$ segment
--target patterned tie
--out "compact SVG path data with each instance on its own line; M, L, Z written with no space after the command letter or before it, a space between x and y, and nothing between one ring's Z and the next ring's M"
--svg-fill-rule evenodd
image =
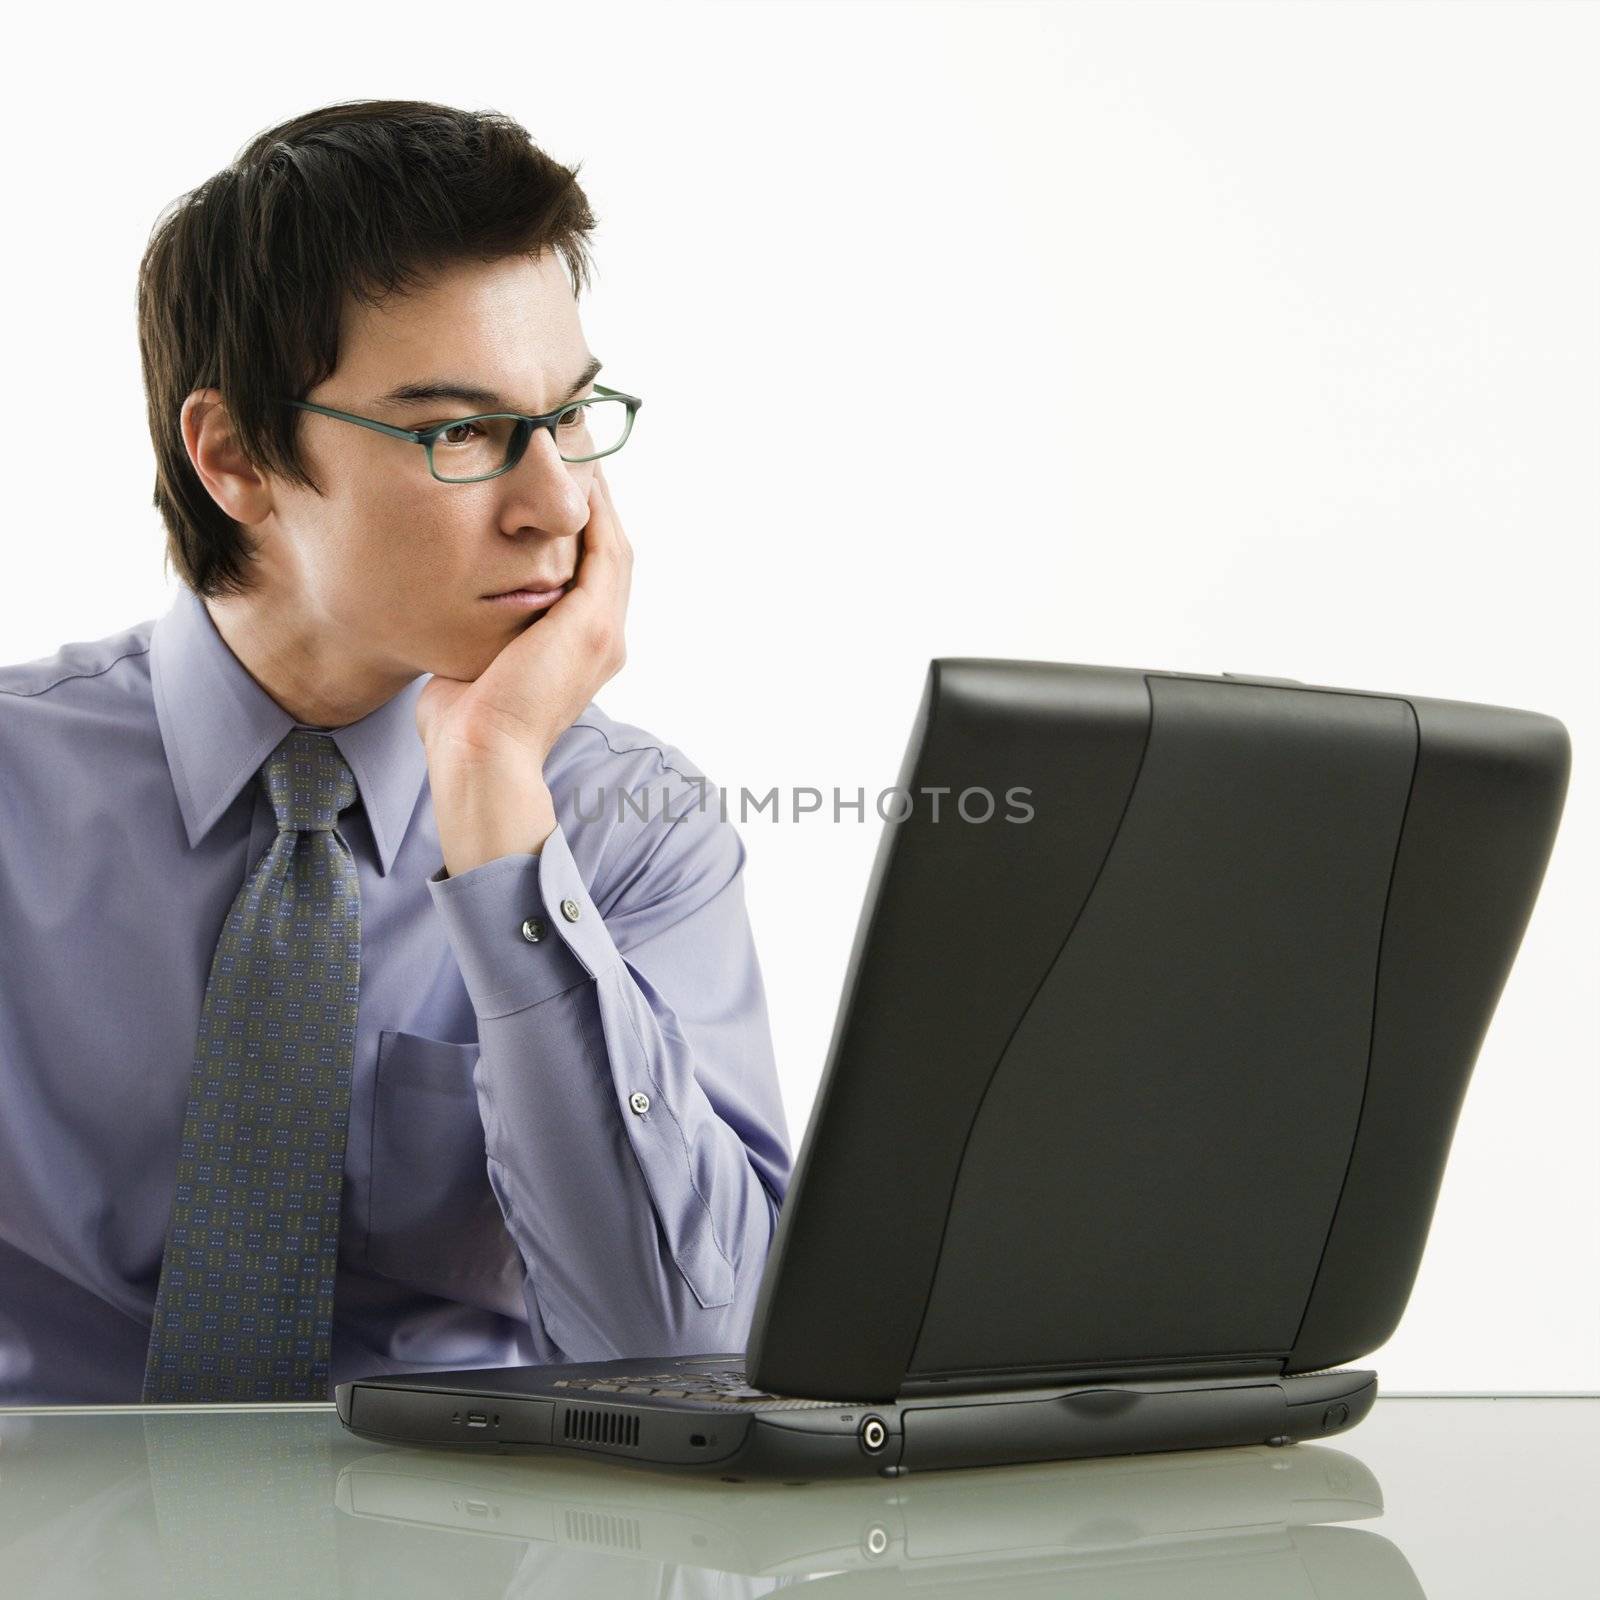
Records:
M356 865L334 822L358 797L354 778L330 736L297 726L260 769L280 830L230 908L211 964L182 1136L174 1207L162 1262L141 1401L327 1400L333 1299L360 971L360 899Z

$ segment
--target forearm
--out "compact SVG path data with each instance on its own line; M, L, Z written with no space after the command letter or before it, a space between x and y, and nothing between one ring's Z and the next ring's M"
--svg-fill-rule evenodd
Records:
M673 829L674 856L637 881L639 909L616 908L617 926L631 936L626 955L616 945L558 824L538 857L509 855L449 881L429 880L477 1014L481 1058L476 1076L492 1185L529 1272L529 1287L551 1337L576 1360L612 1350L734 1349L747 1326L790 1166L764 994L739 880L740 845L728 825L702 815ZM546 931L536 941L520 930L533 912L542 911Z
M619 967L517 1013L480 1022L480 1092L492 1184L526 1261L545 1324L562 1349L592 1358L634 1352L677 1353L742 1348L771 1239L775 1207L750 1161L739 1131L720 1118L696 1081L687 1043L661 1031L624 968ZM629 1104L645 1084L649 1109L637 1113Z

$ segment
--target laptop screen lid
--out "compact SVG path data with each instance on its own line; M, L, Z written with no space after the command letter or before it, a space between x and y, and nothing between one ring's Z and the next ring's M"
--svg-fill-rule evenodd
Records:
M772 1392L858 1399L1063 1382L1315 1371L1353 1359L1386 1341L1409 1298L1467 1081L1538 892L1565 796L1570 747L1561 722L1531 711L1267 680L1028 661L948 658L932 661L896 788L904 818L884 823L855 934L828 1055L761 1285L746 1355L749 1382Z

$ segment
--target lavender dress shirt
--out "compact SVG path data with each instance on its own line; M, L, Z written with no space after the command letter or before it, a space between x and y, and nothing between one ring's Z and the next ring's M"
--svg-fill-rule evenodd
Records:
M365 718L333 731L360 791L339 827L359 866L362 964L329 1384L380 1373L742 1350L791 1163L764 991L743 894L744 845L700 771L676 748L589 705L555 744L543 769L559 822L539 854L506 855L451 878L444 871L414 708L425 674ZM201 1008L215 944L229 906L276 831L258 769L295 722L244 669L187 587L161 619L0 670L0 1404L134 1403L140 1395Z

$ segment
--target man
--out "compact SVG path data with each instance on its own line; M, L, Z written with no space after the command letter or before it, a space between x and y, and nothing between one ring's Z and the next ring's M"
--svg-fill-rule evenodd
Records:
M682 751L601 712L591 696L620 666L632 557L599 458L625 440L638 402L601 385L575 309L593 218L572 171L545 157L509 119L416 102L355 102L310 113L263 134L158 223L140 272L139 330L168 553L184 584L162 618L0 673L0 1404L330 1398L333 1384L366 1373L741 1349L791 1165L761 977L743 899L744 846Z

